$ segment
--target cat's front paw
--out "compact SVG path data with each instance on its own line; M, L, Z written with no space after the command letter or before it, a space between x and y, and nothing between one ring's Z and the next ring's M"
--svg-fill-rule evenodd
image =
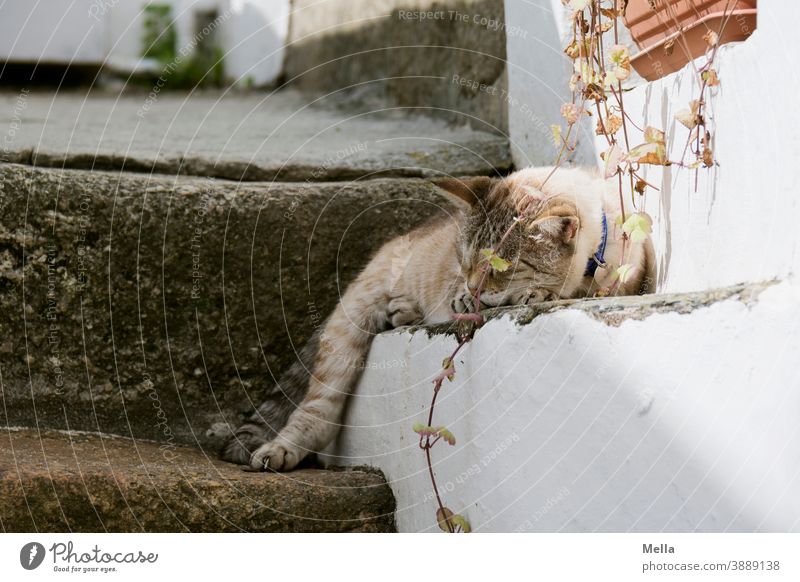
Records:
M250 464L251 468L259 470L290 471L296 467L307 453L292 445L284 442L271 441L262 445L254 451L250 459Z
M424 318L417 303L401 297L393 299L388 303L387 310L387 316L393 328L414 324L421 323Z
M475 311L475 300L472 294L465 292L458 292L451 301L451 309L452 313L471 313Z
M558 300L559 296L551 291L544 289L536 289L531 291L525 301L525 305L531 305L545 302Z

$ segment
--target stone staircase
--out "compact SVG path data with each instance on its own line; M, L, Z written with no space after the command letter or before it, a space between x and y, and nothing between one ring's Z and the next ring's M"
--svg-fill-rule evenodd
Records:
M218 435L254 409L271 383L336 303L341 292L381 242L428 219L444 202L425 178L443 174L487 174L510 169L506 139L398 111L354 115L308 102L298 94L161 96L144 110L146 95L68 95L32 92L18 114L11 148L4 152L0 172L0 426L32 428L3 431L0 447L0 520L5 531L391 531L394 497L380 473L307 469L285 476L250 473L215 460ZM16 95L0 96L0 115L11 115Z
M35 531L42 532L320 532L385 532L394 531L394 498L381 473L368 470L297 470L289 476L242 471L239 467L216 460L211 453L184 446L166 447L162 444L107 435L28 429L6 431L0 443L0 524L5 532Z

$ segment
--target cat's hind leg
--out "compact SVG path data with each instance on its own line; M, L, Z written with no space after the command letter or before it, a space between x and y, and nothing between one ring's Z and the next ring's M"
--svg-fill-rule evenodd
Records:
M305 397L298 407L292 411L287 423L279 432L275 439L260 446L250 458L250 466L255 469L286 471L293 469L306 455L321 451L338 432L345 401L363 369L363 363L374 335L387 327L388 300L381 284L383 273L373 273L368 267L350 287L326 323L320 341L320 347Z
M255 412L240 426L231 435L220 450L220 456L223 460L239 464L249 465L253 453L266 443L275 438L278 432L285 426L290 414L302 401L307 392L311 369L319 346L319 334L315 332L301 351L298 358L276 384Z

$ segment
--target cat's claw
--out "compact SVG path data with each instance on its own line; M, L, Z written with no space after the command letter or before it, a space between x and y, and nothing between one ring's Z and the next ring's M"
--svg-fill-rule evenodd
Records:
M524 302L527 305L531 305L545 302L554 301L559 299L558 295L550 291L543 289L536 289L528 296Z
M250 468L259 470L289 471L296 467L304 456L302 452L295 447L287 444L282 444L275 441L271 441L262 445L257 449L253 453L250 460Z

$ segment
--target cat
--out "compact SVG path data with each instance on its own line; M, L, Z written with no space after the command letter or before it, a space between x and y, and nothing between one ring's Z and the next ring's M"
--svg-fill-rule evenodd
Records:
M475 295L488 260L484 249L495 249L498 255L512 264L505 270L488 269L480 299L480 307L530 304L562 298L590 297L596 294L632 295L654 292L655 256L650 236L639 242L627 241L624 262L632 266L622 281L615 272L622 259L623 241L617 218L620 213L620 200L616 184L584 169L560 169L526 168L504 177L447 178L434 182L456 205L457 211L440 215L415 230L385 243L347 290L319 333L315 334L257 411L229 437L221 452L222 459L264 470L289 471L308 455L322 450L336 435L346 399L360 375L374 335L388 329L411 324L432 324L451 320L452 313L466 313L475 310ZM499 249L497 243L511 225L515 224Z

